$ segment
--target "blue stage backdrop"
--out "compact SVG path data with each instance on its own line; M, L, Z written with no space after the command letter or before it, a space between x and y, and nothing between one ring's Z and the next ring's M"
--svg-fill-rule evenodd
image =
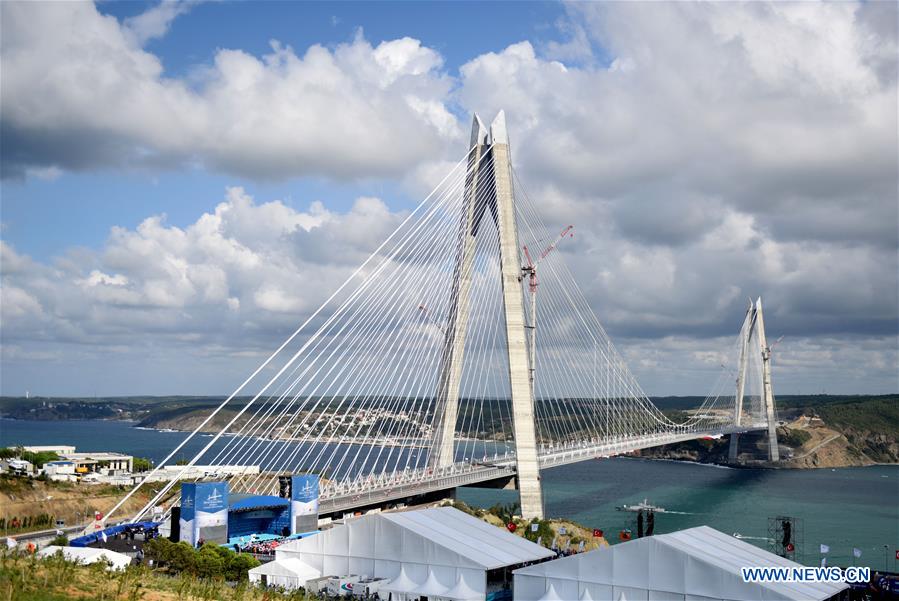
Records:
M201 541L222 544L226 543L228 538L227 528L228 520L228 484L224 482L202 482L198 483L182 483L181 493L180 540L185 541L195 546Z
M291 486L291 534L298 534L318 530L319 484L319 475L298 475L292 477Z

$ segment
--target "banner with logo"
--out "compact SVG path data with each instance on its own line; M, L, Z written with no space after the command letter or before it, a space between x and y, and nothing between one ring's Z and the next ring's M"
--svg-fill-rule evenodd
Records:
M212 542L222 544L227 542L228 502L228 484L224 482L201 482L197 483L183 483L181 494L180 540L195 546L200 542Z
M296 534L318 530L319 486L319 475L294 475L291 481L291 495L290 514L291 534Z

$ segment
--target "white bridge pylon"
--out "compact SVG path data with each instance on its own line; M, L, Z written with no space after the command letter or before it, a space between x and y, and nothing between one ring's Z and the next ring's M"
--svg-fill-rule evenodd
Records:
M544 516L540 469L695 438L769 429L776 460L775 416L760 300L753 305L728 360L736 364L722 371L715 389L698 408L674 418L656 407L643 392L603 328L563 257L578 250L572 239L539 257L540 293L536 295L536 268L523 249L544 247L560 238L558 227L544 224L542 207L528 196L514 168L503 112L486 128L475 115L469 151L423 201L401 218L392 232L306 320L226 399L106 516L112 515L138 490L181 456L189 456L134 517L138 519L167 498L181 480L199 477L193 466L203 466L202 477L216 478L216 466L229 466L230 490L276 495L280 474L315 473L322 475L322 508L335 511L514 476L524 518ZM259 473L235 473L235 466L260 466Z

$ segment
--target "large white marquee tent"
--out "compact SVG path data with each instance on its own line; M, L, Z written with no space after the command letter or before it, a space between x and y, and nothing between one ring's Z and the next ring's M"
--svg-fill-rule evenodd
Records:
M800 567L796 563L763 550L706 526L702 526L677 532L642 538L611 547L518 569L514 573L514 601L588 601L592 600L631 601L822 601L836 597L848 585L831 583L748 583L743 581L741 568L775 566Z
M389 591L394 601L423 597L466 601L485 598L487 593L487 572L552 557L553 552L450 507L367 515L309 537L289 542L276 548L276 560L295 558L322 574L335 576L356 575L390 579L378 589L383 599Z

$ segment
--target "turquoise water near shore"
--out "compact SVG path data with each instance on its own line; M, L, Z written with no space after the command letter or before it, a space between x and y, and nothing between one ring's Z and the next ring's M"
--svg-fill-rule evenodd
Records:
M588 461L543 472L547 515L562 517L605 530L612 543L619 529L633 527L634 514L616 511L615 506L647 500L677 513L656 515L657 534L704 524L730 534L739 533L752 543L765 548L769 516L788 515L803 519L805 564L820 563L819 544L830 545L830 564L851 564L853 546L862 550L862 558L855 563L878 569L898 567L894 555L899 546L899 466L806 470L733 469L679 462L621 458ZM137 429L129 422L97 421L38 422L0 419L0 447L18 444L73 444L81 451L119 451L159 461L185 437L185 433ZM480 506L517 501L516 492L481 489L461 489L460 500ZM184 454L188 459L209 440L203 436L185 446Z

